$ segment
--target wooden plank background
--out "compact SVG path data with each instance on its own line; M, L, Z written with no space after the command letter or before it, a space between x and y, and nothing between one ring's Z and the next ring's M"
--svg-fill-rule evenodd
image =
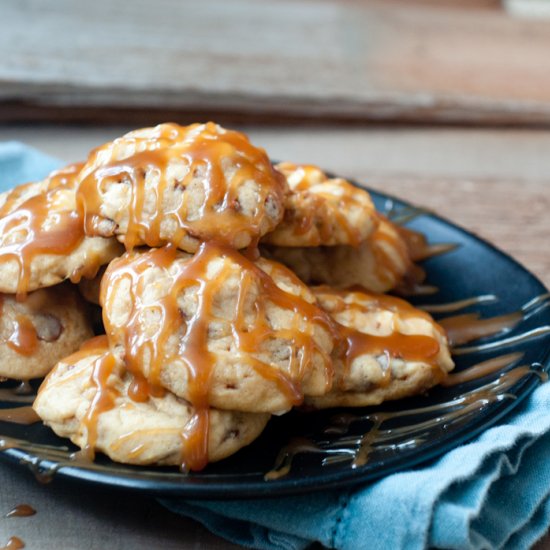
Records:
M135 0L131 3L96 0L92 2L21 0L4 0L0 7L2 30L0 37L0 120L43 119L115 120L140 118L143 123L177 113L239 116L247 120L335 119L352 121L395 120L399 121L546 125L550 124L550 21L514 19L492 1L441 2L394 0L278 0L271 2L251 0L208 0L203 2L171 0Z

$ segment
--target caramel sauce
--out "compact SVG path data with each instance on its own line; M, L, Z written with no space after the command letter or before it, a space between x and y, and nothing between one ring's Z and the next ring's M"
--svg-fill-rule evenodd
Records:
M417 306L418 308L431 313L443 313L459 311L473 305L493 302L497 300L496 296L492 295L480 295L448 303L426 304Z
M360 415L345 413L334 416L330 423L316 439L295 438L282 448L275 462L274 468L263 477L266 481L280 478L290 473L295 457L300 454L316 453L324 456L322 464L327 465L348 461L353 469L366 465L374 452L383 454L389 452L393 453L404 448L414 448L423 443L427 437L431 437L431 430L445 428L456 423L460 423L477 414L490 404L507 398L512 399L516 396L509 391L516 383L530 375L538 375L542 381L546 381L547 375L526 366L519 366L502 374L495 380L481 387L463 394L449 401L424 407L391 412L377 412L366 415ZM488 361L482 368L472 367L476 377L481 377L488 373L484 369L495 368L496 362L509 364L520 359L514 353L500 358L490 367ZM365 433L354 435L346 435L352 423L368 420L370 426ZM388 421L399 420L408 417L413 418L404 425L384 427Z
M451 345L457 345L465 343L481 338L497 334L503 331L511 329L515 326L522 320L523 316L522 312L516 312L508 314L484 319L480 319L478 313L463 314L449 317L439 320L439 324L446 330Z
M461 372L448 374L446 378L440 382L443 387L449 387L481 378L488 375L499 371L499 370L516 362L523 357L524 353L519 352L498 356L469 367Z
M178 245L184 237L200 235L203 240L214 238L231 246L244 234L253 239L260 235L266 216L263 206L271 200L282 203L286 185L283 176L273 169L265 152L251 144L243 133L221 130L213 123L183 127L173 124L158 125L152 138L140 137L130 134L120 139L135 144L137 152L122 161L111 159L97 168L84 173L77 195L79 209L83 214L87 234L98 234L98 226L103 219L100 213L103 193L110 184L129 184L131 196L128 208L129 218L123 244L130 251L139 244L156 247L171 243ZM241 214L238 191L248 181L255 181L259 188L256 211L252 218ZM198 215L190 220L188 188L195 185L198 173L204 196ZM188 170L182 181L168 180L167 169L172 162L183 162ZM165 198L169 195L175 197L172 187L181 190L179 202L166 211ZM145 181L147 173L153 173L159 178L155 189L145 189ZM170 238L163 235L161 222L169 223L178 228ZM97 156L109 154L108 145L97 150L90 158L91 164ZM229 158L237 169L228 176L223 167ZM153 212L146 210L146 200L154 200Z
M18 353L25 356L30 356L34 354L38 345L38 337L34 326L30 318L21 314L16 317L14 329L7 342L8 347L9 347Z
M18 299L25 299L31 275L31 265L34 258L40 254L68 255L79 246L84 237L83 220L75 210L64 206L64 194L74 183L74 178L80 165L72 165L66 169L53 173L48 180L48 187L46 191L25 201L13 210L21 195L21 189L17 188L10 192L6 201L0 209L0 235L2 235L2 243L0 247L0 263L16 260L19 267L17 290Z
M9 408L0 408L0 422L8 422L26 425L30 425L40 421L40 417L36 413L31 406L23 406L25 407Z
M36 514L36 510L31 506L27 504L19 504L10 511L5 515L6 518L17 517L28 517Z
M425 335L403 334L394 329L389 335L382 336L369 334L350 327L338 324L340 339L339 347L344 364L344 373L348 372L354 360L362 355L386 356L388 365L390 358L396 358L408 361L421 361L433 366L435 371L439 371L438 358L440 347L439 341L433 337ZM421 318L433 325L436 331L443 332L426 312L419 310L407 302L394 296L373 294L358 290L338 290L323 286L312 288L325 310L334 315L344 311L367 314L376 311L390 311L403 320L413 318ZM391 369L386 368L380 385L385 386L391 382Z
M33 403L35 396L33 395L24 395L18 394L15 388L0 388L0 401L12 402L17 403Z
M363 333L359 331L342 327L342 331L346 340L345 362L348 366L358 357L364 355L371 355L378 356L388 354L390 357L402 359L406 361L420 361L435 365L440 348L438 341L430 336L420 335L408 335L395 332L387 336L375 336Z
M104 412L111 409L115 406L115 400L119 393L109 384L109 377L113 373L116 366L116 362L115 358L110 352L106 352L98 357L94 362L92 369L91 379L96 388L96 392L82 423L87 428L87 439L85 447L82 451L84 456L93 460L97 439L97 431L99 416Z
M132 308L130 319L122 326L114 326L106 316L104 321L109 340L124 343L126 369L134 375L135 382L131 387L130 397L139 401L144 400L161 386L161 371L166 363L176 360L183 362L188 372L188 398L196 413L182 431L183 448L182 469L198 470L206 466L207 456L210 382L214 359L208 350L208 332L211 323L220 320L228 323L238 354L263 377L274 382L293 404L299 404L303 398L300 385L312 362L314 354L322 356L329 384L332 378L332 364L329 356L315 344L311 333L298 331L293 325L286 329L275 330L267 323L266 302L294 312L296 327L304 320L332 332L334 324L327 315L315 305L280 289L270 276L233 249L213 242L203 243L195 255L185 261L175 261L178 253L173 245L139 254L129 254L113 263L107 271L101 286L101 302L106 310L111 310L112 292L122 280L129 280ZM143 317L150 308L141 302L140 295L147 279L142 276L150 267L171 268L165 296L157 300L153 307L160 317L157 331L145 339L141 326ZM214 303L227 279L235 272L235 267L240 267L237 299L231 321L220 319L214 313ZM290 356L288 372L283 372L260 359L258 355L266 343L276 337L288 339L290 348L297 351ZM187 289L194 289L197 310L190 318L184 319L178 306L178 298ZM255 322L245 321L244 306L251 283L259 286L259 295L255 301ZM182 335L176 356L172 357L165 353L167 339L178 333ZM215 278L209 280L206 271L211 262L219 258L227 260ZM283 267L273 263L271 268L283 271L287 279L295 276ZM144 357L149 357L148 373L143 372Z
M0 550L20 550L24 548L25 548L25 543L19 538L15 536L14 536L9 539L7 543L4 547L0 548Z

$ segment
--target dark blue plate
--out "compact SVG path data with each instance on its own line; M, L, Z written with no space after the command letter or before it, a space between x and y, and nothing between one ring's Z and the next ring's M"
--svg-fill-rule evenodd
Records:
M78 464L69 459L74 447L40 424L28 426L0 422L0 434L17 445L0 453L3 458L31 468L40 477L61 476L97 484L140 490L159 495L176 495L195 498L243 498L293 494L365 482L430 460L477 435L509 413L540 384L550 363L550 302L547 289L531 274L514 260L481 239L439 217L373 191L376 206L396 221L426 234L431 243L453 243L457 248L426 261L427 283L440 289L435 294L410 298L413 303L427 306L480 297L474 304L454 312L478 312L485 318L522 310L523 320L510 331L456 348L456 372L490 358L515 353L499 372L459 386L434 388L428 395L386 404L376 408L335 410L312 413L294 412L272 420L260 438L234 456L195 474L184 475L175 469L134 467L116 464L101 456L94 464ZM286 475L267 480L264 475L277 465L279 475L283 468L290 468ZM13 402L0 401L0 407L14 407Z

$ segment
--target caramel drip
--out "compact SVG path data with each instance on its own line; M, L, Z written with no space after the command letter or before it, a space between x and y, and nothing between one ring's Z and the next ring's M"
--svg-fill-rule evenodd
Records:
M184 236L200 233L213 237L230 246L240 234L248 234L252 239L260 234L260 228L265 221L264 204L275 198L282 203L285 186L284 178L272 168L265 151L253 146L244 135L238 132L218 130L214 123L182 127L172 124L159 125L153 138L124 136L122 140L134 143L138 152L123 160L111 160L84 176L77 194L79 209L83 214L87 233L98 234L97 227L103 219L100 213L103 193L110 184L130 183L131 197L128 207L129 220L124 240L125 248L130 251L140 243L155 247L171 243L178 245ZM260 188L256 211L251 218L241 213L238 192L246 181L254 181ZM197 176L203 188L204 198L197 217L189 218L189 187L196 184ZM168 180L167 169L172 162L183 162L188 170L182 181ZM171 186L181 190L179 202L168 208L164 201ZM169 238L162 234L161 222L170 223L179 229ZM147 173L158 176L158 183L153 190L144 188ZM237 168L231 175L225 174L223 166L230 159ZM153 211L146 210L147 201L153 201ZM106 154L101 148L97 154Z
M94 457L98 434L98 425L99 417L102 413L111 409L115 406L115 402L118 392L109 383L109 378L114 372L116 365L116 359L110 352L106 352L95 360L92 368L91 381L96 388L96 392L82 423L87 428L87 439L86 444L83 450L83 455L91 460Z
M296 455L314 453L324 456L322 464L327 465L346 462L353 468L365 466L373 453L383 457L402 449L413 449L424 443L427 438L433 437L432 430L462 422L469 417L477 414L491 404L506 398L514 399L515 395L509 391L515 384L531 375L538 375L542 382L547 380L546 373L540 372L527 366L519 366L501 374L498 378L487 384L449 401L419 408L388 412L381 411L366 415L358 415L347 413L336 415L315 440L302 438L292 440L282 448L278 455L273 469L263 477L267 480L278 479L290 473ZM365 432L357 435L347 435L352 423L368 421L371 425ZM403 425L392 425L386 428L385 423L406 418L412 419ZM519 359L514 353L499 359L501 363L506 359L508 364ZM473 366L476 376L483 376L482 371Z
M480 338L494 335L506 330L510 330L522 320L523 315L520 311L508 314L484 319L479 319L479 313L462 314L446 318L439 320L439 324L446 330L451 345L457 345L469 342Z
M7 342L8 347L9 347L18 353L25 356L30 356L34 354L38 345L38 337L34 326L30 318L21 314L16 317L14 329Z
M196 255L185 261L176 262L177 250L173 246L152 250L140 255L129 254L110 266L103 280L101 291L101 301L105 310L111 310L112 293L123 279L129 280L132 308L129 320L122 327L113 325L105 315L104 323L110 340L124 343L126 367L138 381L138 388L129 393L132 398L143 400L161 385L162 366L172 361L182 361L188 372L188 397L196 412L182 432L183 445L182 467L197 470L203 468L207 461L208 423L210 383L214 359L208 349L208 332L212 322L219 320L229 324L237 354L263 377L274 382L292 403L299 404L303 398L300 385L312 362L314 354L323 358L329 384L332 377L332 364L326 353L316 345L311 334L298 330L301 321L305 320L333 332L334 324L326 314L315 305L280 289L269 275L236 251L213 242L203 243ZM143 303L141 297L149 280L141 275L151 267L171 269L166 294L155 303L154 309L159 319L156 332L145 337L141 325L144 316L152 307ZM235 265L241 268L238 294L232 320L218 318L214 312L215 300L227 280L235 271ZM284 338L292 351L288 372L283 372L261 359L261 353L267 343L274 338ZM268 323L266 309L268 302L294 313L294 321L287 329L274 330ZM197 308L190 318L184 319L178 305L178 299L186 289L193 289ZM246 298L253 283L259 287L259 293L254 302L254 322L246 321L244 311ZM182 334L176 355L171 357L165 353L167 340L177 333ZM219 258L226 260L221 270L214 279L209 279L206 272L210 263ZM293 277L286 269L273 263L273 270L283 270L287 279ZM150 367L147 373L143 373L144 356L148 358Z
M25 547L25 543L19 538L15 536L14 536L9 539L7 543L4 547L0 548L0 550L20 550L24 548Z
M387 336L375 336L345 327L340 328L346 339L345 364L349 366L358 357L365 355L379 356L383 355L408 361L420 361L436 366L440 347L438 341L430 336L420 335L408 335L395 332Z
M444 243L430 244L428 243L425 235L421 233L394 223L391 224L393 228L405 243L407 248L410 259L414 262L421 261L437 255L445 254L453 250L458 246L454 243Z
M9 408L0 408L0 422L8 422L26 425L30 425L40 421L40 417L36 413L31 406L23 406L25 407Z
M404 242L409 256L412 261L418 261L425 258L425 253L428 247L427 239L424 234L396 224L392 223L392 228Z
M449 387L481 378L497 372L503 368L508 366L516 362L523 357L524 354L520 352L508 354L502 356L498 356L469 367L461 372L450 374L441 382L441 386Z
M28 517L36 514L36 510L31 506L27 504L19 504L10 511L5 515L6 518L17 517Z
M497 300L496 296L492 295L480 295L448 303L443 303L419 305L418 308L431 313L447 313L459 311L473 305L488 303L493 302Z
M15 388L0 388L0 401L10 402L17 403L33 403L35 396L33 395L22 395L17 393Z
M75 250L84 238L84 231L82 219L75 210L60 205L63 201L63 195L73 183L77 165L73 165L66 170L56 172L48 179L48 189L44 192L28 199L13 210L22 193L19 187L12 191L5 204L0 209L0 235L2 235L2 243L0 247L0 264L15 260L20 268L17 285L17 295L19 299L25 298L31 277L31 263L38 254L49 254L65 256Z

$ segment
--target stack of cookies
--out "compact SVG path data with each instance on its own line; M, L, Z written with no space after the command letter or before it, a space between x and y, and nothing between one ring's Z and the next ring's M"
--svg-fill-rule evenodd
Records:
M172 123L133 132L93 150L85 164L68 167L39 183L18 187L0 199L0 262L3 299L2 340L14 358L3 366L2 376L24 379L48 374L33 407L46 424L81 447L89 458L98 450L123 463L176 465L196 471L233 453L256 438L273 415L281 415L298 406L317 408L370 405L419 393L441 381L453 367L445 334L430 316L398 298L381 294L407 282L416 271L414 262L418 240L376 212L368 193L339 178L330 178L314 167L283 163L273 167L264 151L252 145L244 135L209 123L182 127ZM74 283L78 284L84 298L101 306L104 334L91 338L90 318Z

